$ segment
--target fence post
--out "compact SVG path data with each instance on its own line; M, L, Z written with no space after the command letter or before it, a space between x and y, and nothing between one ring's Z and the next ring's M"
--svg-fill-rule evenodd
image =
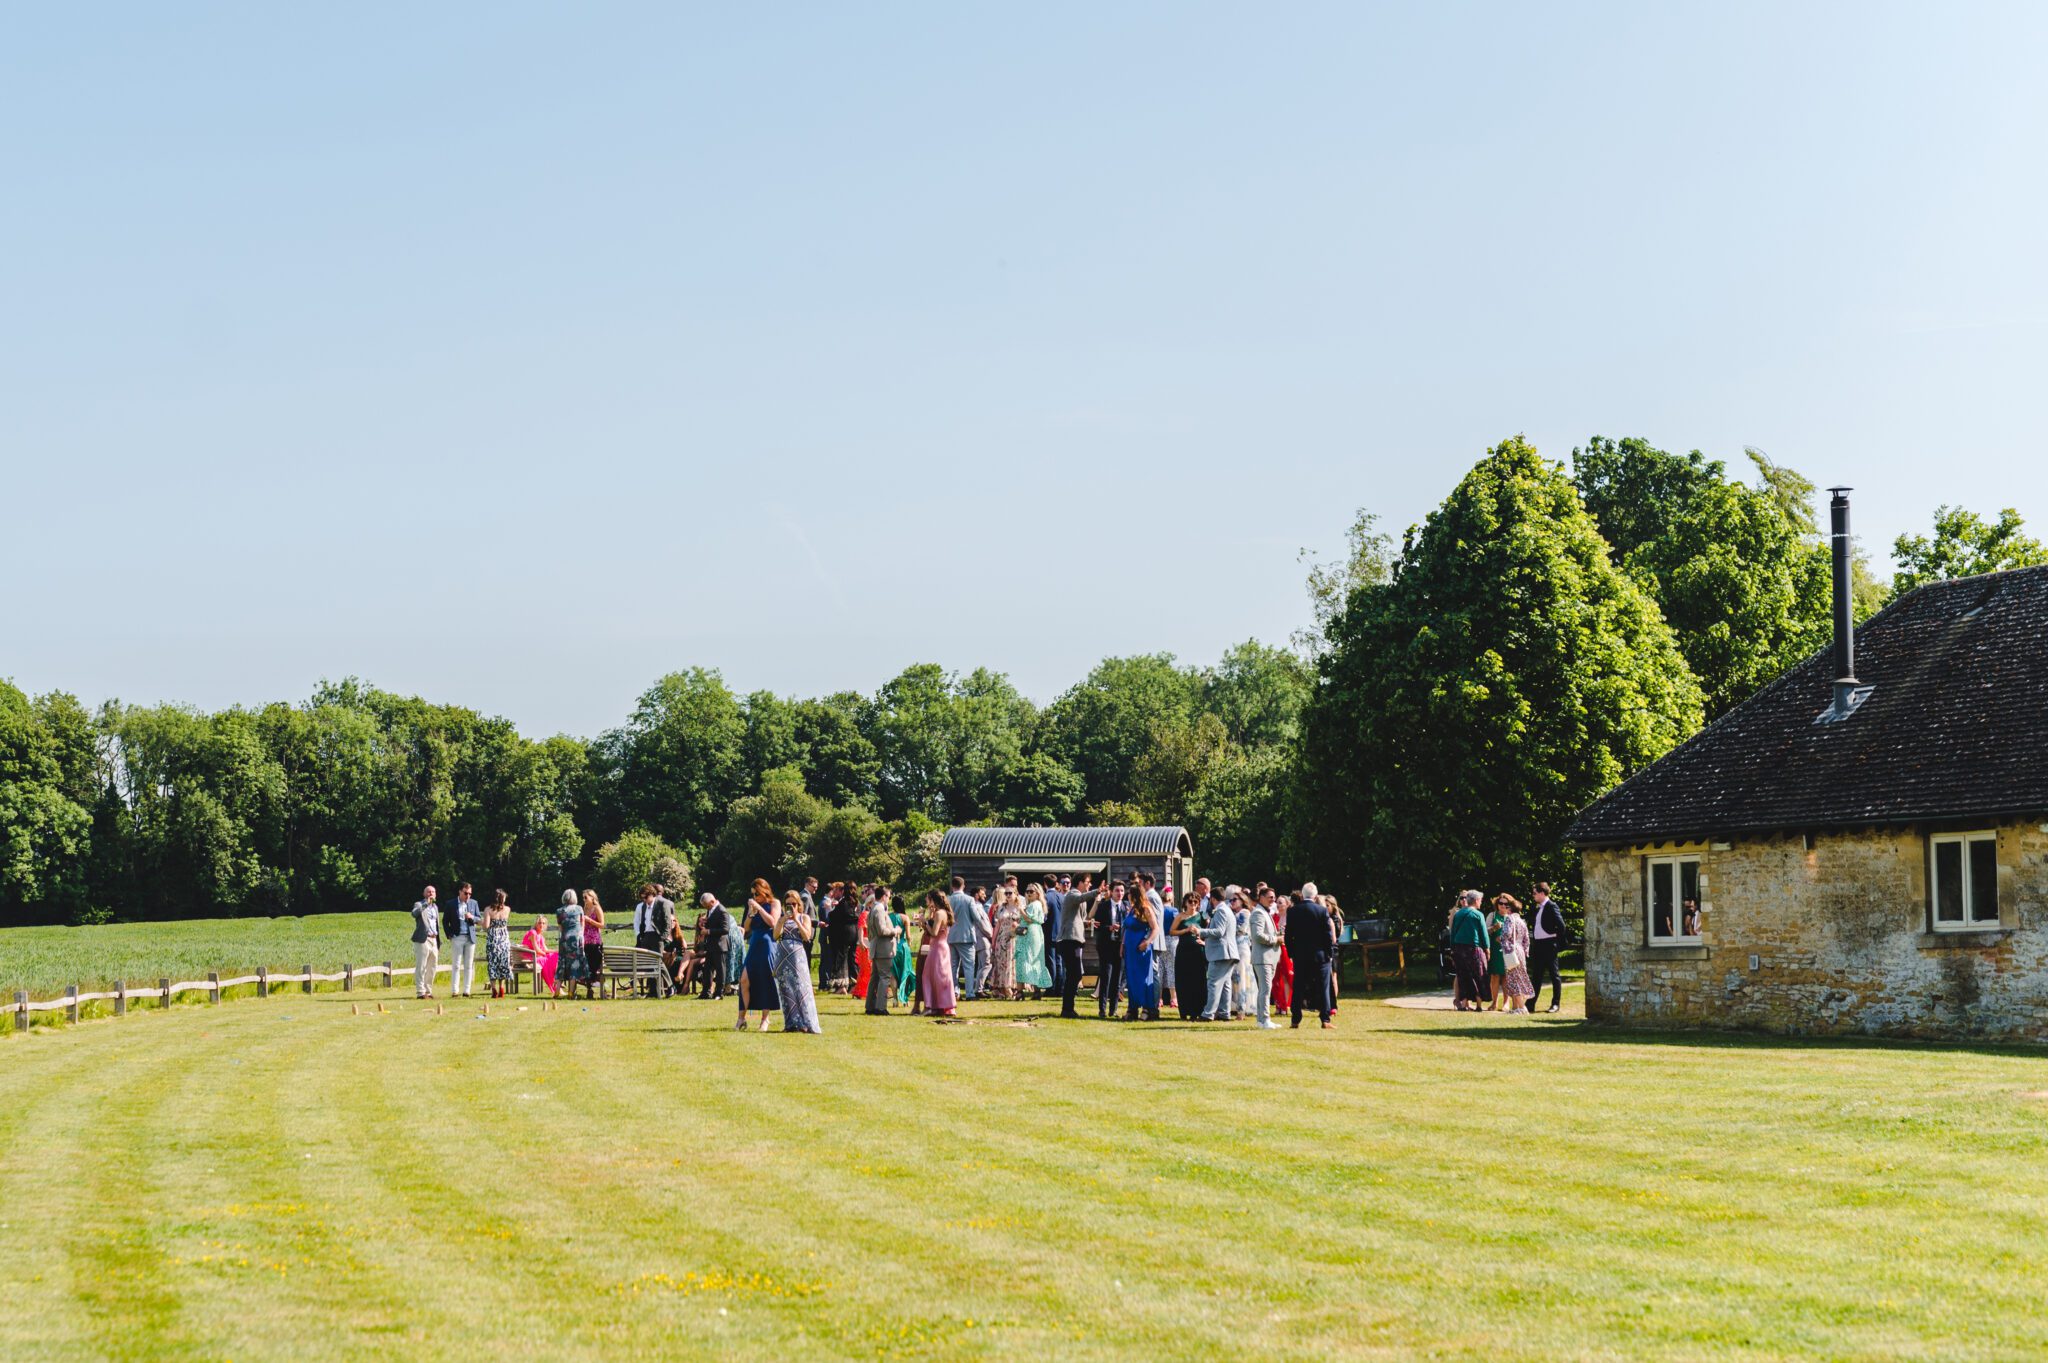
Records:
M256 971L259 994L259 998L268 998L268 980L267 967L259 966Z
M218 971L208 972L209 994L209 1003L218 1004L221 1000L221 991L219 983L220 977Z
M385 988L391 988L393 984L393 968L391 962L387 960L383 963L384 983Z
M125 980L116 980L114 987L115 996L114 1005L114 1013L116 1017L126 1016L127 994Z
M171 982L168 977L159 978L159 987L161 1006L167 1010L172 1004L172 996L170 986Z
M301 967L305 977L303 985L303 992L310 994L314 992L313 972L310 964L306 964Z
M343 980L344 992L352 992L353 984L353 965L345 962L343 972Z
M17 990L14 995L15 1011L15 1031L20 1032L25 1032L29 1029L28 996L26 990Z
M65 994L68 1001L67 1014L69 1022L76 1024L80 1021L80 1007L78 999L79 986L74 983L66 987Z

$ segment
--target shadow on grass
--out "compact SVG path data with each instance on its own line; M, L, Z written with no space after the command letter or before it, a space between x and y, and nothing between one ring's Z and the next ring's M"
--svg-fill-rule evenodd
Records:
M1657 1046L1719 1050L1850 1050L1923 1051L2027 1059L2040 1058L2041 1044L2028 1042L1951 1041L1869 1036L1791 1035L1727 1029L1643 1030L1577 1019L1516 1025L1486 1026L1463 1025L1434 1027L1422 1026L1382 1027L1376 1031L1416 1035L1518 1040L1603 1046Z

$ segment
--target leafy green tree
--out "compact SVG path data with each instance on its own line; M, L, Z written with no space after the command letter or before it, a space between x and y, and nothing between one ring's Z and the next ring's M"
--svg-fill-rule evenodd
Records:
M1056 758L1042 751L1033 751L994 772L988 792L994 816L1008 824L1027 826L1057 826L1066 823L1080 806L1085 792L1081 777Z
M1300 761L1290 788L1294 865L1343 890L1353 907L1387 912L1433 935L1451 891L1464 885L1519 886L1536 877L1570 881L1574 865L1561 835L1576 811L1697 729L1702 697L1671 632L1640 583L1616 567L1569 479L1518 436L1491 450L1422 526L1390 583L1357 591L1335 625L1303 727Z
M613 804L628 825L645 828L676 845L705 846L711 841L731 804L748 789L743 782L748 718L718 672L700 667L665 675L641 697L626 725L601 739L595 755L604 772Z
M1799 535L1816 536L1819 529L1814 504L1817 487L1813 480L1786 466L1776 463L1762 450L1747 446L1745 452L1757 471L1762 494L1769 500L1783 521Z
M1083 823L1088 826L1111 827L1143 827L1161 825L1164 818L1146 807L1128 800L1104 800L1086 807L1083 816Z
M1727 482L1725 465L1695 450L1684 456L1672 455L1634 437L1617 440L1595 435L1573 453L1573 479L1585 506L1620 564L1637 549L1669 534L1673 518L1697 491Z
M692 872L682 853L648 831L635 829L598 849L595 861L595 883L605 905L626 906L639 901L643 885L655 883L665 887L668 897L680 904L689 902L693 886Z
M1378 529L1378 516L1360 508L1346 536L1346 554L1340 562L1325 563L1306 547L1299 552L1297 560L1308 565L1307 586L1314 623L1312 629L1296 632L1292 641L1303 655L1314 656L1325 646L1329 626L1342 612L1354 590L1384 584L1392 573L1393 557L1391 537Z
M903 874L904 852L892 829L864 806L853 805L829 809L807 832L799 855L802 871L828 882L839 880L860 883L893 883Z
M1199 707L1200 680L1177 664L1170 653L1103 659L1086 678L1049 705L1043 719L1043 747L1082 776L1087 803L1131 800L1138 759L1149 749L1155 728L1189 720Z
M881 756L863 729L868 703L855 693L836 693L821 700L804 700L796 704L796 738L803 754L802 763L809 785L819 797L836 804L878 805L877 787L881 776Z
M944 826L914 810L902 819L890 823L889 830L900 854L902 867L895 884L912 904L927 891L944 886L948 875L947 864L939 855L945 830Z
M1899 536L1894 545L1894 559L1899 568L1892 585L1894 599L1930 582L2048 564L2048 546L2024 533L2025 521L2015 508L2004 508L1993 523L1959 506L1943 505L1937 509L1932 536Z
M879 785L883 812L897 816L913 810L931 814L943 813L943 795L950 783L952 752L952 685L944 669L935 664L917 664L905 670L878 689L873 709L872 739L880 764Z
M1147 744L1137 759L1132 782L1132 798L1160 823L1178 824L1186 821L1193 794L1214 767L1235 752L1222 722L1215 714L1206 712L1164 720L1154 725Z
M1639 440L1595 437L1574 453L1574 479L1587 509L1609 542L1614 560L1647 584L1703 689L1708 718L1725 712L1826 642L1831 631L1829 550L1814 534L1811 480L1752 451L1763 485L1759 489L1725 477L1725 466L1694 451L1680 458Z
M798 705L767 691L750 692L742 704L745 728L741 748L740 778L744 789L756 788L762 775L770 770L787 767L805 770L807 753L798 735Z
M1243 747L1291 744L1298 736L1300 715L1314 687L1314 669L1300 654L1289 649L1265 645L1252 638L1230 648L1215 667L1201 673L1200 707L1220 719L1228 741Z
M263 743L257 717L239 708L210 715L182 707L164 706L121 710L115 734L128 813L125 829L131 881L130 902L147 918L281 913L289 904L289 886L279 873L289 789L287 774Z
M1798 533L1769 496L1739 483L1716 482L1693 488L1661 535L1640 545L1626 557L1625 566L1649 587L1702 689L1708 718L1717 717L1830 641L1832 567L1826 547Z
M910 810L957 822L970 822L992 812L1021 760L1037 719L1032 706L1002 674L979 668L964 677L953 677L931 663L908 668L878 691L872 714L872 738L879 757L882 812L899 817Z
M86 802L73 796L93 797L89 775L75 770L78 757L68 731L69 697L45 697L32 704L16 686L0 680L0 925L14 925L42 918L73 916L85 907L85 864L92 845L93 819Z
M1230 748L1208 767L1188 802L1185 818L1198 861L1205 873L1220 883L1251 884L1258 880L1281 880L1293 870L1284 857L1288 784L1293 770L1293 752L1278 745L1251 749Z
M717 837L703 855L699 883L735 904L740 902L753 878L761 876L780 888L801 871L803 850L811 831L824 817L829 807L806 791L800 774L788 768L766 773L757 792L737 800Z

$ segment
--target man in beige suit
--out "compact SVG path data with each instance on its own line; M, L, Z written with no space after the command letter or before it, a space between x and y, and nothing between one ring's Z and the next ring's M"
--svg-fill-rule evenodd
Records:
M426 885L422 899L413 906L412 913L416 925L411 939L415 947L415 980L416 998L432 998L434 977L438 968L439 947L442 931L442 921L435 886Z

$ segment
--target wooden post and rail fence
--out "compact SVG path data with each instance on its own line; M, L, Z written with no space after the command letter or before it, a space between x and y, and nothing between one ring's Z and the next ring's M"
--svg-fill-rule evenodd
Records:
M415 966L396 967L388 960L365 968L346 963L339 972L318 973L308 963L298 973L280 974L259 966L250 974L228 977L209 971L203 980L175 981L161 977L151 987L116 980L110 989L83 993L78 985L68 985L60 996L41 1000L31 999L26 990L15 990L7 1009L13 1016L12 1030L27 1032L33 1012L61 1012L69 1022L79 1022L82 1004L111 1001L114 1017L126 1016L131 1002L153 1001L160 1008L169 1008L177 995L204 992L209 1003L220 1004L223 990L255 984L258 997L268 997L275 987L297 983L309 995L318 983L340 983L344 991L352 991L360 978L381 976L383 988L391 988L397 978L415 976ZM452 964L437 965L435 975L452 973Z

